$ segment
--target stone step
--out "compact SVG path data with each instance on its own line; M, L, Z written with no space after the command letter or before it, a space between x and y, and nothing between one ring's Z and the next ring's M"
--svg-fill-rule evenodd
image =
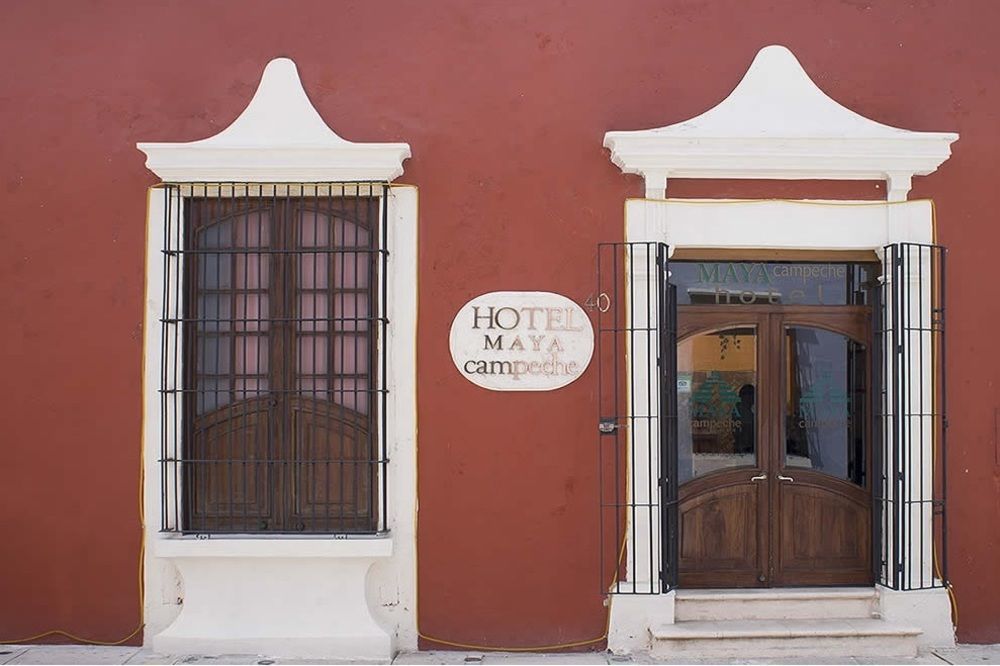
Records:
M746 590L678 590L675 599L675 621L775 620L872 618L878 612L878 599L874 588L794 588Z
M689 621L651 627L653 657L664 659L679 657L714 658L736 658L805 657L844 655L867 657L913 657L917 655L919 629L894 624L875 618L865 619L777 620Z

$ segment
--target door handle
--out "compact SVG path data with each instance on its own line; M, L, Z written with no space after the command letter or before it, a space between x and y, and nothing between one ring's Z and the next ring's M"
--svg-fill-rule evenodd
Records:
M777 478L779 481L783 481L794 482L794 480L792 477L784 476L779 474L778 476L777 474Z
M765 480L767 478L767 474L765 473L766 474L761 474L754 476L751 477L750 480L753 481Z

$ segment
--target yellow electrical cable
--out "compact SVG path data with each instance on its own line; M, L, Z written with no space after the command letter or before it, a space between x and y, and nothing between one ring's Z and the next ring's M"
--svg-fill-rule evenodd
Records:
M139 602L139 625L130 633L123 638L115 641L103 641L85 638L61 629L51 629L28 637L13 639L0 638L0 644L15 644L32 642L52 635L61 635L79 643L102 646L116 646L125 643L140 633L144 627L144 564L145 542L144 500L145 458L144 451L140 450L139 496L140 538L138 576ZM145 367L145 360L143 360L143 374Z
M142 446L140 453L139 510L142 542L139 551L139 586L140 624L134 631L118 641L102 641L84 638L60 629L54 629L21 639L0 639L0 644L13 644L29 642L53 635L62 635L81 643L106 646L120 645L137 635L144 628L144 563L145 541L144 489L145 469L145 452ZM598 637L575 642L533 647L494 647L463 643L436 638L417 631L417 635L425 640L444 645L468 649L487 651L525 652L565 649L593 644L605 640L609 634L611 609L609 601L604 634ZM716 201L710 200L689 200L665 199L651 201L690 204L747 203L781 202L800 204L858 206L910 203L923 200L896 202L829 202L779 199L755 199ZM952 606L954 623L957 627L958 614L957 603L951 584L946 581L946 586ZM616 585L626 545L626 537L624 536L611 586ZM936 242L936 214L934 202L928 199L931 206L933 236ZM933 563L939 578L941 577L934 549L932 544ZM416 623L419 628L419 594L415 606ZM145 377L145 336L143 346L142 376ZM414 505L414 541L416 541L417 509ZM414 555L415 583L417 579L417 548ZM415 468L418 460L415 431L414 444ZM145 402L143 402L143 425L145 422ZM150 193L151 189L147 191L147 210ZM631 200L650 200L646 199L627 199L626 203ZM146 233L149 234L147 217ZM146 284L144 271L144 294ZM420 485L418 473L416 484ZM416 389L413 397L416 404Z
M608 595L605 629L601 636L594 638L573 642L540 646L522 647L488 646L465 643L432 637L420 631L419 626L419 594L416 594L415 611L418 637L431 642L452 647L481 651L516 652L536 652L566 649L594 644L606 640L610 632L611 597ZM623 534L621 546L611 584L611 588L617 583L618 577L627 542L627 534ZM627 476L625 492L627 497L629 480ZM417 488L419 497L419 473L417 473ZM416 506L415 508L414 530L416 535ZM415 562L417 558L417 549L415 548Z
M123 638L116 641L103 641L85 638L61 629L51 629L28 637L13 639L0 639L0 644L15 644L32 642L48 636L61 635L80 643L103 646L114 646L123 644L140 633L144 627L144 565L145 543L144 483L145 477L145 455L144 446L140 445L139 501L140 539L138 574L139 608L139 624L134 630ZM146 359L146 323L143 327L143 342L140 382L144 384ZM143 294L142 301L145 309L145 297L148 279L147 271L144 271ZM145 428L145 398L142 402L141 429ZM145 240L148 244L149 222L147 214L145 233ZM147 212L152 188L147 190ZM141 444L144 438L141 432L140 440Z
M935 572L939 580L941 580L948 594L952 615L953 626L957 628L959 615L958 612L957 599L951 583L942 576L938 562L937 553L933 538L933 529L931 538L932 554L932 563ZM932 235L932 243L937 244L938 234L936 212L936 204L932 199L928 199L931 209ZM937 453L937 443L936 438L932 438L932 461L936 459ZM946 474L946 470L942 467L942 474ZM932 382L932 390L937 386Z
M918 200L895 202L876 201L866 202L807 201L801 200L773 199L719 200L691 200L628 198L624 205L627 210L627 203L632 200L682 204L757 203L780 202L811 205L822 205L865 206L912 203L918 201L930 201L932 213L932 229L934 218L934 204L932 200ZM486 651L525 652L553 650L584 646L600 642L607 638L610 630L610 602L609 600L605 631L600 637L569 643L529 647L505 647L476 645L435 638L417 631L419 637L439 644L468 649ZM616 584L626 544L626 536L623 536L622 545L611 585ZM627 223L624 237L627 237ZM419 608L419 594L416 608ZM419 611L417 623L419 628Z
M933 530L932 533L932 562L935 573L942 582L948 594L952 615L953 626L957 628L959 615L958 610L957 599L952 584L942 576L937 556L937 551L933 541ZM932 232L932 242L936 244L938 240L936 210L936 205L933 200L929 200L931 208ZM932 438L932 460L936 459L937 454L936 450L937 446L936 438ZM942 469L942 474L946 474L946 470ZM937 385L932 384L932 390Z
M569 643L527 647L486 646L456 642L432 637L424 634L418 630L418 636L426 640L449 646L482 651L519 652L539 652L580 647L600 642L606 640L609 634L610 628L611 601L609 596L606 616L605 629L602 635L598 637ZM614 587L618 580L618 575L624 554L628 536L623 534L622 543L617 560L616 566L610 587Z

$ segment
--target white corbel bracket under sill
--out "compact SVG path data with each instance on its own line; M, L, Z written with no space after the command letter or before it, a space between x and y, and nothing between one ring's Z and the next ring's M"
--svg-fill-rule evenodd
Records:
M164 538L154 541L155 556L168 560L176 567L183 584L181 612L167 628L152 638L153 651L163 654L263 654L276 657L385 661L391 660L395 651L395 636L376 622L369 606L367 590L369 569L378 561L390 558L394 546L391 537L336 539L322 538Z

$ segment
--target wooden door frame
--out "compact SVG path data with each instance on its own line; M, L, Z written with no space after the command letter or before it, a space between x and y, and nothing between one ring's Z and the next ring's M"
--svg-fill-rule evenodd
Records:
M864 532L868 538L866 566L840 578L832 584L872 584L871 559L874 555L871 538L872 504L872 343L871 310L870 306L748 305L688 305L678 307L677 344L694 335L744 326L753 326L757 332L756 364L758 386L772 386L773 390L756 392L756 463L754 467L740 467L689 480L679 490L679 501L700 495L710 488L724 488L746 483L742 475L767 474L761 483L766 501L759 502L757 511L758 565L763 568L755 579L743 571L730 575L718 571L681 573L680 587L775 587L791 585L830 585L829 574L789 576L780 565L783 482L777 476L789 471L805 477L808 485L840 487L835 492L864 499L867 522ZM789 326L806 326L831 331L864 344L867 351L865 384L868 398L865 420L865 482L863 486L804 468L785 468L784 403L786 391L785 328Z

